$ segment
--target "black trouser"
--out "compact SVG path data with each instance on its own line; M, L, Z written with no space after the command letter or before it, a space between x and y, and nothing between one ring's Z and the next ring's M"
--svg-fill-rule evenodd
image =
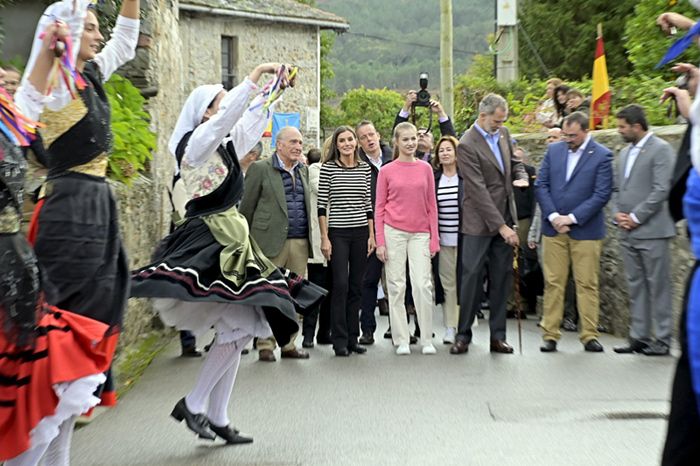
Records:
M362 283L367 261L367 245L369 232L367 227L358 227L356 228L329 228L329 234L332 250L330 264L333 277L333 292L331 296L331 315L332 329L331 334L334 350L356 346L359 335L359 313L362 291Z
M376 256L374 252L367 258L367 265L362 283L360 324L363 334L374 334L376 327L375 308L377 301L378 284L381 278L383 268L383 264Z
M512 266L513 260L513 248L507 244L499 234L492 236L475 236L460 234L460 238L462 249L462 276L460 294L460 314L457 338L470 343L472 338L471 326L474 320L476 312L480 307L480 301L483 290L483 272L484 264L488 257L489 286L489 298L490 304L489 321L491 340L506 340L506 302L513 284Z
M695 464L700 464L700 417L695 394L693 390L687 344L686 328L688 299L694 274L698 272L698 261L695 266L687 281L683 304L683 311L680 323L680 337L682 353L678 363L672 389L671 410L669 415L667 436L662 459L662 466L681 466Z
M319 306L310 314L305 317L303 321L303 330L302 334L305 339L312 340L316 331L316 324L318 321L318 327L317 338L324 340L328 340L330 336L330 316L332 288L332 276L330 267L324 265L319 263L308 263L308 279L313 283L320 286L328 291L328 295L324 298Z
M181 348L184 352L185 349L194 348L196 345L196 340L195 336L191 331L183 330L178 333L180 333L180 338Z

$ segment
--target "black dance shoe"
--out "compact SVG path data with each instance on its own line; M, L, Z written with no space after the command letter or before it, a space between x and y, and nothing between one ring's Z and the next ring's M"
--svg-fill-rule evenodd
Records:
M209 422L209 428L219 437L225 440L227 444L231 445L238 444L244 444L253 442L253 438L244 436L240 434L239 430L235 429L231 429L230 426L219 427Z
M205 414L194 414L189 411L185 403L185 398L183 398L177 402L170 415L178 421L178 422L185 421L189 429L197 434L201 438L214 441L215 437L212 433L207 430L209 423Z

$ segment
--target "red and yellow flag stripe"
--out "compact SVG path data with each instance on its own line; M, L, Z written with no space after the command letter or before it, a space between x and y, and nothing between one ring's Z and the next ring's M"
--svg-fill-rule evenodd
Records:
M600 127L605 128L608 126L608 119L610 111L611 101L611 94L609 84L602 32L599 27L593 71L593 79L592 94L590 114L590 128L595 129Z

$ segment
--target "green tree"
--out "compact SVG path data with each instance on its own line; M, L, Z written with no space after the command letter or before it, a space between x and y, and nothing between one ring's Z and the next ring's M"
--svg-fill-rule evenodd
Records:
M579 79L592 73L596 38L596 25L602 22L605 41L607 66L610 76L625 76L633 70L625 52L623 37L625 30L622 26L634 13L634 7L640 0L620 0L612 2L608 0L522 0L520 4L519 19L522 27L531 40L551 75L570 80ZM521 29L519 36L520 58L520 71L523 76L547 78ZM653 23L653 18L643 18Z
M636 73L651 74L659 74L659 71L654 69L656 65L663 56L667 49L677 38L682 36L685 31L678 31L678 35L669 37L664 34L655 23L655 19L662 13L668 11L673 11L693 18L697 16L697 12L688 2L682 1L670 7L668 0L640 0L635 9L635 13L627 22L625 26L625 46L629 54L629 59L633 64ZM697 46L691 46L677 60L693 63L697 63L700 58L700 51ZM667 76L671 76L667 70Z
M404 102L404 97L397 92L386 89L367 89L362 87L348 91L344 96L339 106L342 111L341 122L353 126L365 119L372 121L375 127L380 133L385 141L390 139L394 121L397 112L402 106Z

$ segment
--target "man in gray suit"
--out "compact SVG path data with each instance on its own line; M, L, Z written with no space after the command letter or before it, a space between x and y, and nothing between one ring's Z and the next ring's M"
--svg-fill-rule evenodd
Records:
M629 289L631 322L629 345L614 348L615 353L642 353L646 355L668 355L672 328L672 303L670 273L669 241L675 234L675 227L669 213L667 202L674 163L673 147L649 131L643 108L637 105L629 105L617 113L618 131L629 145L622 150L618 160L613 197L613 207L614 219L619 231L619 237ZM654 340L652 333L653 324L656 323Z

